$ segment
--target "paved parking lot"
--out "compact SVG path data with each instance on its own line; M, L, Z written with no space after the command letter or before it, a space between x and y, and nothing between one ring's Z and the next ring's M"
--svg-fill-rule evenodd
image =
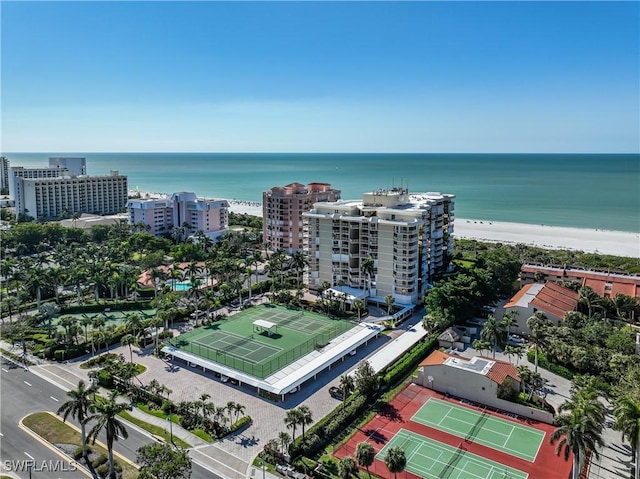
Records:
M367 346L360 348L356 356L346 356L343 361L335 364L330 371L325 371L318 375L317 379L306 382L298 393L288 395L286 401L274 403L257 396L255 388L236 385L229 382L223 383L210 372L204 372L199 368L194 368L182 361L168 362L151 355L152 348L143 350L133 349L133 360L146 366L147 370L137 378L145 385L154 379L171 389L170 399L175 402L194 400L204 393L209 394L213 403L217 406L224 406L229 400L245 406L245 413L253 418L251 426L238 434L224 439L212 445L197 447L197 456L219 457L223 451L232 456L225 456L224 463L234 462L238 468L243 462L245 470L249 470L249 464L260 451L269 439L276 439L279 431L287 431L284 421L286 411L304 404L310 408L315 422L323 417L341 403L337 400L332 398L329 393L329 387L338 385L340 376L357 366L358 362L392 339L391 336L382 335L377 339L369 342ZM59 377L63 377L67 387L71 384L76 385L79 378L88 379L88 370L80 369L80 360L63 365L52 365L49 371L55 370ZM129 358L128 346L110 349L117 354L123 353L125 358ZM295 433L300 434L300 427Z

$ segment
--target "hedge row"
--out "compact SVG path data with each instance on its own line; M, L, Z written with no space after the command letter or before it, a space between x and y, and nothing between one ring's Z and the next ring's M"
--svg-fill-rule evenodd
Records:
M295 458L302 455L307 456L313 456L321 450L328 444L341 432L348 430L348 426L363 412L365 412L370 404L366 397L359 395L354 395L345 403L337 408L324 418L309 429L304 438L298 437L290 447L290 455Z
M567 368L563 366L550 362L544 354L539 352L538 355L538 366L562 377L571 380L576 374ZM530 349L527 353L527 358L530 363L535 364L535 351Z
M149 301L125 301L121 302L110 302L95 304L74 305L62 306L61 309L60 316L67 314L82 313L87 313L104 312L106 308L112 311L144 310L151 308Z
M419 364L435 347L437 343L437 335L434 335L427 340L417 344L403 355L386 373L383 378L384 384L390 387L393 387L405 379L407 375L413 372Z
M244 416L240 418L231 426L228 434L230 434L241 429L252 422L252 418L249 416Z

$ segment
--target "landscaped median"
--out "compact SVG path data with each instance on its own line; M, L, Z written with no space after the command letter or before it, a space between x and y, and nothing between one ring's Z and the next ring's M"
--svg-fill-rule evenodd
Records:
M153 436L166 442L170 442L172 436L164 428L148 423L133 416L127 412L122 412L118 415L130 423L132 423L153 435ZM178 446L187 449L192 446L174 435L173 435L173 443Z
M62 419L50 412L39 412L28 415L20 421L20 425L33 434L54 446L63 455L67 456L70 463L86 466L76 461L81 460L82 447L81 434L78 428L73 425L62 421ZM107 448L97 440L96 443L88 445L91 452L89 456L95 469L100 474L107 467L108 471L107 458ZM121 455L114 451L116 462L122 470L122 479L135 479L138 474L137 466Z

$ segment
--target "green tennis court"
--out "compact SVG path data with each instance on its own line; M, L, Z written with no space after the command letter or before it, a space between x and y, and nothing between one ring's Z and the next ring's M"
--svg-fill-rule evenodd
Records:
M246 310L245 314L255 320L264 320L275 324L279 327L285 327L308 335L312 335L317 333L328 327L326 321L318 319L311 313L300 310L288 310L284 308L267 308L255 308L252 310Z
M322 347L338 336L354 327L354 323L329 318L310 311L273 305L261 305L241 311L225 320L192 330L166 342L169 346L252 375L259 378L265 378L309 353ZM258 328L255 324L255 320L263 320L277 325L274 331Z
M253 340L253 335L248 338L231 333L222 331L216 331L192 341L192 344L199 350L204 347L207 350L211 350L218 355L223 354L230 355L238 358L242 358L249 362L256 364L266 360L282 351L282 348L269 345Z
M544 432L533 428L517 424L491 415L486 412L480 412L464 407L455 405L432 397L415 413L411 420L418 423L423 424L459 437L467 441L472 441L529 461L534 462L544 437Z
M401 428L376 456L378 460L383 461L387 451L390 447L399 447L404 450L406 459L406 470L423 478L429 479L526 479L529 474L513 468L484 458L464 450L463 440L458 448L432 440Z

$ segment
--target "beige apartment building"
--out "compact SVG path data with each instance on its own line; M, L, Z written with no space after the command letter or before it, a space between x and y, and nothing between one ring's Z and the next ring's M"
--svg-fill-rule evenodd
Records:
M62 176L43 178L32 178L14 177L17 195L15 199L16 207L16 215L25 214L34 218L47 220L54 219L64 213L88 213L102 215L119 213L124 210L127 200L127 177L114 170L109 175L101 176ZM62 169L66 174L70 174L67 169Z
M337 189L333 189L329 183L310 183L306 186L299 183L292 183L282 187L274 187L267 191L263 192L263 240L268 249L275 250L281 249L290 254L303 248L303 214L311 209L316 202L332 202L340 199L341 191Z
M305 238L304 250L309 265L305 281L311 289L320 289L324 283L359 290L365 293L358 295L381 299L390 294L398 304L415 304L420 302L436 273L449 267L449 259L453 256L454 195L435 193L410 194L405 188L392 188L364 194L362 202L353 200L322 203L316 203L313 209L303 214ZM372 274L366 274L362 265L369 258L373 264Z

